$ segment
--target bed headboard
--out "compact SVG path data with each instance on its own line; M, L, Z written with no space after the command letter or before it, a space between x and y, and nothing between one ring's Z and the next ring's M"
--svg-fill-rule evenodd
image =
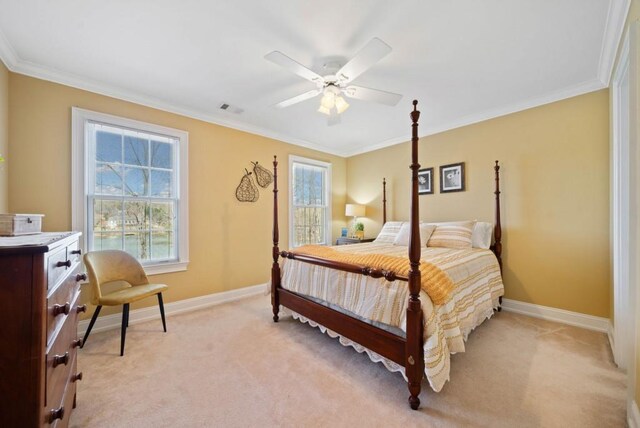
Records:
M500 207L500 168L499 161L496 159L494 168L495 178L495 189L494 193L495 197L495 214L494 237L494 242L490 249L495 254L500 266L502 270L502 258L501 260L502 246L501 239L502 237ZM386 178L383 178L383 226L387 221L387 210L386 187Z

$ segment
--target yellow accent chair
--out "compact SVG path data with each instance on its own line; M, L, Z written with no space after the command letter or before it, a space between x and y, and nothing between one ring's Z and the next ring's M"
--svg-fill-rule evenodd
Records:
M162 294L169 287L165 284L150 284L143 268L138 260L125 251L113 250L88 252L84 256L84 261L92 288L92 299L91 303L97 306L84 337L81 347L85 345L91 331L103 305L110 306L123 305L121 333L121 343L120 356L124 355L126 332L129 321L129 304L153 295L157 295L164 332L167 332Z

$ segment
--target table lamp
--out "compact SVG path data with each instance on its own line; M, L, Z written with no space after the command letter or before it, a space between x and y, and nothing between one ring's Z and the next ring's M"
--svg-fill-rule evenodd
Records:
M357 218L365 216L366 208L364 205L354 204L346 204L345 212L345 216L353 216L352 236L355 236Z

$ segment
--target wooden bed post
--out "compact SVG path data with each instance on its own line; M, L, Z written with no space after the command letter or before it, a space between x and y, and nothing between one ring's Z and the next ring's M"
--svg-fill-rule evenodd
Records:
M501 225L500 202L500 173L499 175L500 168L499 161L496 159L494 168L495 174L495 180L496 186L494 194L495 194L495 218L494 237L495 241L493 247L493 251L498 261L500 268L501 273L502 271L502 260L501 256L502 250L501 236L502 234ZM498 311L501 311L502 299L504 298L500 295L499 300L499 304Z
M386 223L387 219L387 210L386 201L387 203L386 196L386 178L383 178L383 225Z
M411 181L412 185L411 196L411 233L409 243L409 254L410 268L408 283L410 295L407 308L406 327L406 337L405 368L410 393L409 402L412 409L417 410L420 404L419 396L424 372L423 341L423 317L419 295L421 287L420 261L421 255L421 243L419 229L419 211L418 172L420 165L418 161L418 120L421 113L416 109L418 100L413 100L414 108L410 115L412 120L412 148Z
M271 272L271 296L273 315L273 321L278 322L279 318L278 316L280 303L279 300L279 294L278 292L281 285L281 274L278 260L279 258L279 239L278 216L278 193L277 156L274 156L273 166L274 168L274 176L273 199L274 203L273 208L273 247L272 252L273 262Z
M501 255L502 251L501 234L502 233L501 228L500 203L500 176L499 172L500 168L498 159L497 161L496 159L494 168L495 172L495 180L496 186L494 194L495 194L495 216L494 239L495 239L493 251L497 258L502 271L502 262Z

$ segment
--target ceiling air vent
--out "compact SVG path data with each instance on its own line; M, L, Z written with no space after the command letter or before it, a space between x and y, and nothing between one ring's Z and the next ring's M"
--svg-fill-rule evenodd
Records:
M243 113L244 110L240 108L233 106L227 103L224 103L219 106L219 109L235 114L239 114Z

